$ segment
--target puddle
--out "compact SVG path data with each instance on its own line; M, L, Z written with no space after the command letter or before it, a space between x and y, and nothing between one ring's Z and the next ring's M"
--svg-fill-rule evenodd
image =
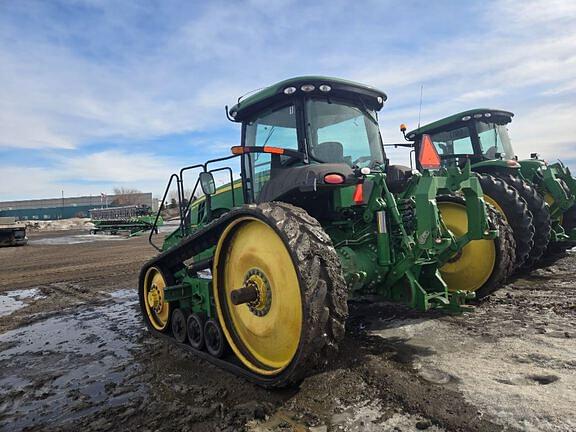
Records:
M79 235L75 235L40 239L30 240L28 244L53 245L68 245L86 243L100 241L116 241L125 240L129 237L120 235L90 234L83 234Z
M10 291L0 294L0 316L4 316L9 315L17 310L27 306L31 301L44 298L37 287L32 289L27 289Z
M142 384L134 383L126 384L124 380L136 370L131 351L143 329L137 308L137 291L123 290L112 294L112 303L104 307L92 307L38 322L0 335L0 430L18 430L31 426L52 425L80 417L99 409L120 405L143 389Z

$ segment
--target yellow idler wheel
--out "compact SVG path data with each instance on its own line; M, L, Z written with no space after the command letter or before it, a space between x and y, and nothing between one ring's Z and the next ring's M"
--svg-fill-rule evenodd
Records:
M143 283L141 287L141 303L143 303L145 315L148 323L155 329L159 331L166 331L170 317L170 304L164 300L164 290L167 285L164 277L161 271L156 267L150 267L145 274Z
M511 229L501 214L492 207L488 205L488 212L491 228L499 229L499 237L493 240L476 240L469 243L440 268L440 272L450 291L462 290L475 292L477 298L482 298L498 289L512 271L515 259L515 244ZM438 205L443 221L456 238L463 236L468 231L468 223L465 203L463 199L456 197L445 197Z
M215 254L213 287L217 314L225 336L234 353L248 369L264 377L283 377L278 381L281 385L296 381L326 360L330 350L335 351L338 340L344 335L344 322L347 312L344 278L338 265L338 258L329 238L316 220L312 218L302 209L283 203L266 203L247 208L247 213L232 221L221 235Z

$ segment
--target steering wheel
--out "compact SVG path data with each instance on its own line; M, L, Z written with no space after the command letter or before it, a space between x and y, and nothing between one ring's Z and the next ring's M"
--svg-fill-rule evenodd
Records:
M370 156L363 156L358 158L352 162L352 166L357 166L357 164L369 161L373 158Z

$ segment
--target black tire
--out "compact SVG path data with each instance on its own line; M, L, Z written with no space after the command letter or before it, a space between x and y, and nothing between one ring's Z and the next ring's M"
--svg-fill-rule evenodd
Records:
M290 363L275 376L275 386L279 387L297 383L306 376L324 367L337 352L339 342L343 339L345 332L345 321L348 315L346 284L342 272L341 263L331 240L318 221L301 208L281 202L270 202L248 206L253 215L271 227L282 240L291 257L298 278L302 308L302 320L301 331L297 349ZM227 312L226 296L222 295L224 287L218 286L218 297L221 304L223 326L232 330ZM231 345L241 348L241 342L235 336L233 331L229 331ZM218 268L223 271L226 254L223 252ZM222 250L226 251L229 246L224 238Z
M217 358L221 358L225 354L226 343L224 335L220 326L217 321L210 319L205 322L204 327L204 335L205 345L208 353Z
M498 237L493 240L496 254L494 267L491 274L481 287L475 291L478 300L486 297L501 287L506 281L509 276L514 272L516 259L515 253L516 249L515 241L512 230L500 212L499 213L492 205L486 203L488 220L490 229L497 229L499 233ZM462 197L450 195L451 196L440 196L436 199L439 203L446 202L454 203L465 206L465 201ZM466 289L466 287L456 287L459 289ZM482 257L477 258L482 260Z
M527 270L531 268L542 258L548 247L551 234L551 220L549 208L544 199L529 183L519 177L502 173L497 175L516 190L517 190L521 197L525 200L532 215L533 225L535 230L534 235L534 244L527 259L521 268Z
M527 203L517 190L500 178L486 174L478 174L478 178L485 196L493 200L502 209L506 221L512 230L515 242L515 257L516 255L515 268L517 269L523 266L529 257L534 245L534 240L535 228L533 224L533 218Z
M187 324L186 315L181 309L177 308L173 310L171 320L171 327L172 333L176 341L180 343L185 343L187 336Z
M202 314L192 314L188 317L187 322L187 333L188 341L193 348L200 350L204 349L204 325L206 321L205 314L201 313Z

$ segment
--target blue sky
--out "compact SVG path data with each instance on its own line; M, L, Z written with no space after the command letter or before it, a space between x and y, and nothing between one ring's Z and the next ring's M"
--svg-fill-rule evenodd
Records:
M576 172L576 2L568 0L440 1L275 1L195 2L191 1L23 0L0 3L0 200L51 197L66 195L110 193L114 187L125 186L160 194L170 173L182 167L224 154L238 142L239 128L224 118L224 104L232 105L241 94L292 76L308 74L332 75L363 82L385 90L390 97L380 115L383 140L394 143L401 139L397 126L402 122L417 126L420 85L424 85L422 124L469 108L489 106L517 113L510 129L516 151L521 158L536 150L549 160L562 159ZM406 162L405 150L389 153L394 163Z

